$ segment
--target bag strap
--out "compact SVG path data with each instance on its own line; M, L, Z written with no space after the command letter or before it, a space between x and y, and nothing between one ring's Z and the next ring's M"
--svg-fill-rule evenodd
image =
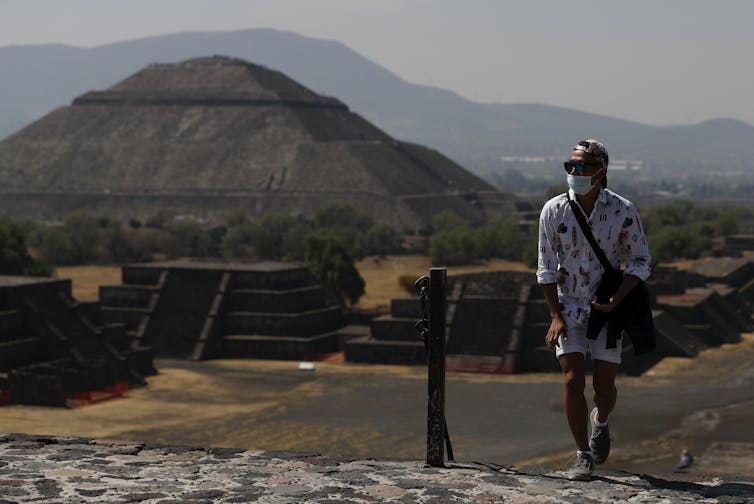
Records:
M570 198L570 194L567 192L566 194L569 204L584 235L602 264L606 271L614 271L615 269L608 260L603 250L596 241L591 230L586 221L586 218L581 208L577 203L577 202Z

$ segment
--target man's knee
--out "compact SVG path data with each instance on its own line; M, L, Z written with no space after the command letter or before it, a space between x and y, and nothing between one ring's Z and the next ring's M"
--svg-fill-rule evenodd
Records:
M585 381L584 374L577 371L566 371L564 374L564 382L566 390L570 394L576 394L583 393L585 386Z

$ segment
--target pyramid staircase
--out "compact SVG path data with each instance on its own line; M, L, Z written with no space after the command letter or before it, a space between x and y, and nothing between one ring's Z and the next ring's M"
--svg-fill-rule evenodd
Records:
M122 345L127 339L122 325L100 325L96 304L79 303L71 297L71 280L38 279L23 277L0 277L0 390L0 402L14 402L26 404L64 406L73 396L118 385L122 391L129 385L144 385L144 376L155 372L151 364L151 349Z
M123 285L102 287L100 291L101 312L108 321L125 323L130 336L138 343L153 346L156 356L200 360L219 357L235 358L307 359L340 351L342 335L337 331L344 326L341 308L329 300L323 287L318 285L305 267L286 263L267 263L247 264L190 262L185 261L123 266Z
M426 364L426 353L423 341L419 339L415 325L421 317L421 306L419 298L396 298L391 301L391 313L373 318L370 323L369 333L349 340L345 342L345 348L346 360L350 362L411 365L420 364Z

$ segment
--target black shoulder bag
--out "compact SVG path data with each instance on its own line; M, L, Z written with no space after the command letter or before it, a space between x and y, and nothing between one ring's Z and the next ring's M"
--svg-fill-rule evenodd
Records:
M607 322L607 339L606 348L615 348L617 339L621 338L623 330L629 335L635 355L639 355L653 350L656 346L655 331L651 309L651 301L645 282L641 281L611 312L607 313L601 311L592 306L587 326L587 337L596 340L601 329ZM569 204L584 235L602 264L604 271L596 292L597 302L607 304L623 282L623 272L613 267L608 260L604 252L595 239L579 205L567 195Z

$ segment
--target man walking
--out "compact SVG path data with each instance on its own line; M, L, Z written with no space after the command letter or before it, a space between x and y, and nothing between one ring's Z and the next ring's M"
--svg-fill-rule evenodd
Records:
M568 161L564 163L569 190L545 203L540 216L537 281L541 284L551 318L550 326L545 341L548 349L555 352L563 372L565 389L564 408L568 423L577 447L576 463L567 472L570 479L585 480L590 478L595 464L602 464L609 456L611 439L607 420L616 403L617 393L615 378L621 359L621 338L612 345L608 340L606 323L594 340L587 337L587 325L592 308L608 314L621 303L629 292L649 276L650 254L638 214L631 202L606 188L609 158L605 146L597 140L587 139L577 143ZM575 215L577 211L582 213L597 243L615 270L625 265L622 282L613 297L600 303L594 298L604 270L597 255L584 234ZM593 361L593 386L595 407L589 415L584 393L585 385L585 361L587 348ZM587 433L591 424L591 436Z

